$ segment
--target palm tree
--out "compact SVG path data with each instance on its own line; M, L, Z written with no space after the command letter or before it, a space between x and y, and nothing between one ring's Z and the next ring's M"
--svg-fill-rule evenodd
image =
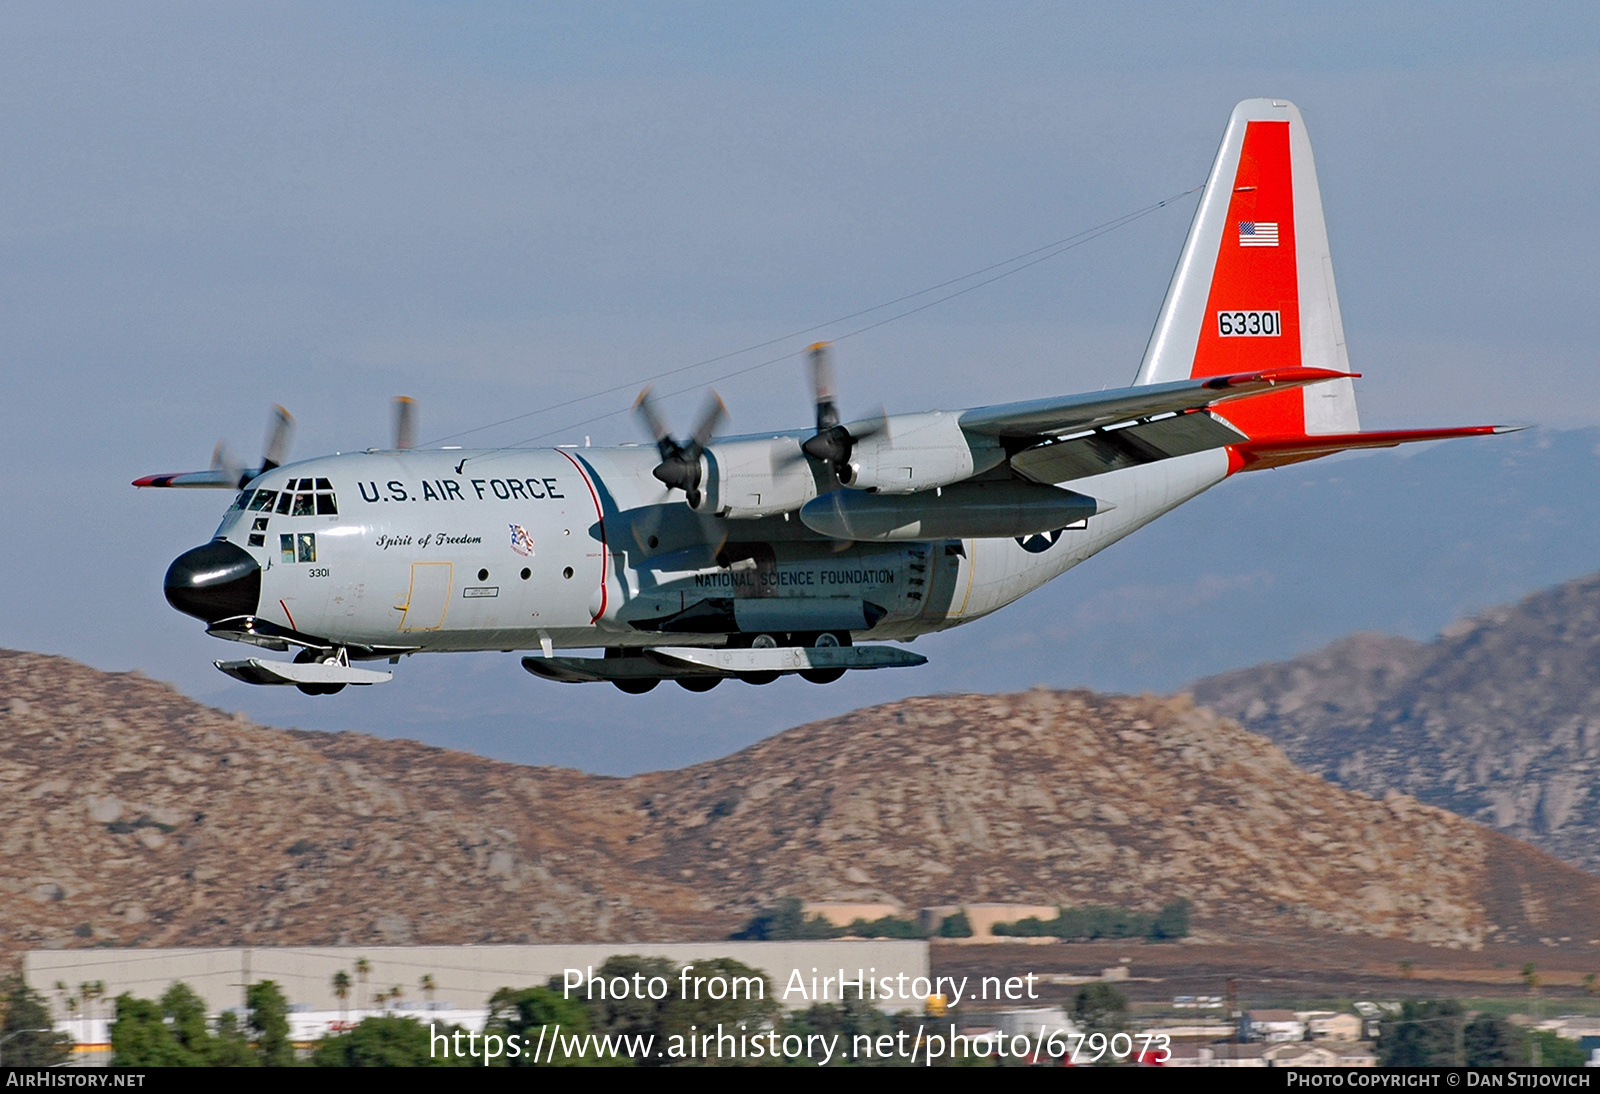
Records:
M348 1013L346 1003L350 994L351 979L348 973L341 969L334 974L331 981L333 991L340 1003L341 1022L345 1021Z
M371 971L371 963L364 957L359 957L354 966L358 981L357 1006L358 1012L364 1009L363 1002L365 991L366 980Z
M432 1008L436 986L434 977L430 974L426 974L419 979L419 985L424 994L428 1010ZM1589 979L1593 981L1593 973Z

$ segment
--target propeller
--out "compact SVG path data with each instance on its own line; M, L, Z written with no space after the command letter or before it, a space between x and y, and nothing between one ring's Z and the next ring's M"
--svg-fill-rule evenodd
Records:
M849 464L855 443L887 431L887 417L881 408L874 418L855 425L854 431L841 424L836 402L835 376L830 343L821 342L809 347L808 356L816 407L816 433L799 446L806 455L828 464L842 484L848 485L854 476Z
M702 500L701 483L701 457L717 426L727 414L726 406L717 394L713 391L695 429L687 441L681 442L671 436L670 430L655 403L650 388L646 386L636 401L635 408L655 441L662 461L653 469L653 475L667 487L683 490L691 508L698 508Z
M281 465L286 460L293 427L293 417L280 405L273 405L264 444L262 462L259 468L251 469L242 465L229 448L225 439L219 439L213 451L210 469L218 481L209 485L239 489L257 477Z
M219 472L224 476L230 486L237 483L241 485L251 477L232 454L224 439L219 439L214 449L210 467L212 471Z
M415 446L417 419L417 405L415 399L405 396L397 396L393 398L394 416L394 448L398 450L409 450Z
M268 428L261 468L255 474L263 474L283 464L286 459L293 428L293 418L285 408L280 405L274 405Z

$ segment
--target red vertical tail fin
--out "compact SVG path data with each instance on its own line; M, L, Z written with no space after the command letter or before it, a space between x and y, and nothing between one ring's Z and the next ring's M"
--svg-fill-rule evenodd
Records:
M1222 374L1299 367L1350 372L1335 287L1320 194L1309 140L1298 108L1284 100L1258 99L1239 103L1232 115L1135 383L1149 384ZM1356 434L1360 429L1352 381L1343 377L1303 388L1240 400L1216 411L1252 438Z

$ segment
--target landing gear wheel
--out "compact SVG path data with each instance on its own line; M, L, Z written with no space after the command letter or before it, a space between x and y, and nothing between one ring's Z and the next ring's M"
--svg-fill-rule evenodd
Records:
M801 670L798 674L804 680L817 684L828 684L841 679L847 670L843 668L834 668L832 669L823 669Z
M339 664L338 654L331 652L325 654L321 651L304 648L294 657L294 662L298 664L322 663L327 664ZM328 695L340 693L347 685L341 684L300 684L294 685L303 693L309 695Z
M618 679L611 682L620 690L629 694L644 694L655 688L660 681L656 679Z
M688 691L700 693L710 691L722 682L723 676L692 676L676 678L678 685Z

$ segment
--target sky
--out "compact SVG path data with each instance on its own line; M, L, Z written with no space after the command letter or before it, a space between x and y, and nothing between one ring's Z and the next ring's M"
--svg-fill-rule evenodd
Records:
M1576 473L1600 414L1600 223L1592 198L1600 160L1600 10L1591 5L1132 4L1101 11L1050 4L591 5L350 3L338 5L8 5L0 8L0 330L3 529L0 643L163 678L204 701L288 726L396 733L512 759L618 772L712 757L797 721L911 693L1035 684L1168 689L1199 673L1299 652L1346 629L1391 627L1421 637L1464 611L1591 568L1553 531L1532 563L1510 565L1515 552L1424 528L1378 529L1414 556L1436 549L1492 580L1431 586L1399 567L1351 572L1360 594L1286 599L1284 544L1255 570L1218 557L1190 581L1195 542L1256 544L1302 489L1329 493L1294 510L1311 540L1362 549L1332 478L1355 476L1384 498L1360 511L1407 516L1401 475L1332 462L1267 487L1246 476L1004 612L921 647L949 668L870 674L823 690L797 682L635 698L536 682L499 654L413 659L395 683L319 702L227 681L208 662L235 653L165 604L160 579L171 558L208 538L228 498L214 492L134 492L133 477L205 466L219 436L243 459L255 458L273 402L296 414L295 456L385 444L392 395L418 398L423 442L486 445L640 440L627 409L645 378L665 372L666 410L684 423L714 382L740 431L805 426L811 417L799 349L833 336L846 414L962 407L1127 384L1134 373L1188 225L1192 195L1028 270L866 331L905 306L832 322L1177 196L1202 182L1232 104L1249 96L1289 97L1302 108L1315 149L1363 422L1369 428L1521 420L1546 427L1519 470L1440 447L1405 465L1444 491L1462 474ZM1075 620L1108 655L1048 658L1016 651ZM1214 603L1254 604L1245 637L1215 644Z

